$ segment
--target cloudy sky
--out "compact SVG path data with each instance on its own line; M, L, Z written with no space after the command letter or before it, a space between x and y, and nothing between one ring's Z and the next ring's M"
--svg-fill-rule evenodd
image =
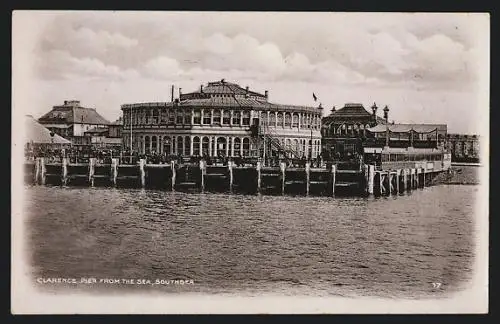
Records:
M269 89L270 101L279 103L315 105L321 102L327 114L334 105L338 108L349 102L360 102L369 108L375 101L379 107L389 105L391 119L400 122L448 123L449 132L482 133L485 129L482 125L488 118L489 40L489 17L481 14L285 13L77 12L14 12L13 20L14 109L38 117L65 100L80 100L83 106L94 107L106 118L114 120L121 115L120 105L126 103L170 100L170 88L172 84L186 92L198 89L201 84L222 79L262 92ZM318 96L318 102L313 101L312 92Z

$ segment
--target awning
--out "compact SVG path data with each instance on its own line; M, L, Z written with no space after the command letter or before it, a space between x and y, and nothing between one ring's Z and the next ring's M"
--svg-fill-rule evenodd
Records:
M375 133L381 133L386 132L386 127L388 127L390 132L397 133L407 133L413 131L419 133L429 133L434 132L438 129L437 125L429 125L421 124L423 125L403 124L395 124L385 125L379 124L366 130L370 132Z
M51 131L39 123L31 116L25 116L26 136L26 143L45 144L70 144L70 141L56 134L51 135Z

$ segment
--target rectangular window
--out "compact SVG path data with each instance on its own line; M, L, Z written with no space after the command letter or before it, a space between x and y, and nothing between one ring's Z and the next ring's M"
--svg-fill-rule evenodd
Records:
M193 123L199 125L201 122L201 111L199 110L195 110L194 112Z
M163 109L163 111L161 113L161 122L162 124L166 124L168 121L168 111L167 109Z
M220 124L221 122L221 111L218 109L217 109L213 111L213 123L216 124Z
M178 124L182 124L183 122L183 112L181 111L177 111L176 118L176 123Z
M248 111L244 111L243 114L242 124L246 126L249 126L250 124L250 112Z
M211 123L211 111L207 110L204 111L203 120L203 124L206 125L210 125Z
M240 118L241 114L240 111L233 111L233 116L232 121L233 125L239 125L240 123Z
M230 123L230 119L231 119L230 115L230 111L228 110L224 110L223 115L223 124L225 125L229 125Z
M184 114L184 124L186 125L190 125L191 123L191 111L185 111Z
M173 110L169 110L168 113L168 123L170 124L174 124L175 122L175 114Z
M297 114L293 114L292 117L292 126L293 128L297 128L298 126L298 116Z

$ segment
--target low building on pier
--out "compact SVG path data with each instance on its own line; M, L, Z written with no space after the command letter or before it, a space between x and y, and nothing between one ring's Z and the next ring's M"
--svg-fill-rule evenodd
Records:
M321 135L320 131L322 107L313 107L277 104L268 101L268 90L263 94L252 91L247 87L243 88L236 84L222 80L215 82L210 82L205 86L201 86L198 91L183 94L179 88L179 97L171 102L136 103L122 105L123 117L122 137L125 148L144 154L155 152L164 155L227 157L250 157L284 155L296 157L317 157L321 150Z
M447 134L447 146L451 153L453 162L472 162L476 163L479 162L480 152L479 135L455 134Z

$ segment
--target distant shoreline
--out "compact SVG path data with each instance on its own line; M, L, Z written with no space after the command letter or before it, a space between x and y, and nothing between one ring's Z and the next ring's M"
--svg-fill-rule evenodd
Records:
M437 182L442 184L461 185L480 185L479 176L479 169L481 166L480 164L462 163L453 163L449 173L444 173L439 175L435 180Z

